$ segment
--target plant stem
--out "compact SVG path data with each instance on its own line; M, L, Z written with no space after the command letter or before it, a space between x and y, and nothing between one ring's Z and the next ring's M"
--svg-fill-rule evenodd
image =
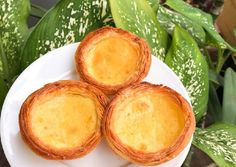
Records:
M218 74L220 72L224 62L223 61L223 55L224 51L222 49L218 48L217 58L216 71Z
M216 72L219 74L225 62L232 53L230 50L226 55L224 55L224 51L223 50L219 48L218 51L217 59Z
M206 55L206 60L210 69L214 69L214 65L212 61L207 48L206 47L202 48L204 49L205 57Z

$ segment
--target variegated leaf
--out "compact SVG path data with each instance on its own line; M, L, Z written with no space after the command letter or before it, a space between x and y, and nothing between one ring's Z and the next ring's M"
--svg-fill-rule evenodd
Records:
M20 72L20 56L23 44L24 44L28 31L27 23L27 19L29 14L29 0L0 0L0 109L1 109L3 101L7 92L9 88L12 83L12 79Z
M147 1L143 0L142 1L132 0L126 1L128 0L110 0L110 4L113 18L117 27L122 28L134 33L139 36L145 39L149 44L149 45L152 49L152 53L158 57L159 59L164 60L166 52L167 44L168 37L166 32L160 24L157 19L156 15Z
M28 33L27 20L29 13L30 8L29 1L30 0L0 0L0 38L4 51L1 49L1 54L4 52L6 59L5 59L3 63L2 56L4 55L0 56L0 75L2 75L3 76L5 80L9 80L19 73L20 62L20 55L22 47L25 41L25 37L26 37ZM9 68L11 70L3 69L5 68Z
M168 33L172 34L176 25L177 25L183 28L189 32L194 38L197 42L201 44L205 43L205 32L203 28L199 25L191 20L185 16L181 14L168 9L163 6L160 5L158 9L158 14L157 12L158 19L161 24L168 32Z
M195 114L196 119L199 120L202 116L206 109L208 100L208 91L209 87L208 74L208 69L207 64L199 49L197 44L188 32L181 28L176 26L173 34L173 38L171 46L167 54L165 61L168 66L178 75L180 79L183 83L187 90L191 99L191 102L193 106L193 110Z
M202 26L207 32L209 36L209 38L207 38L207 41L211 43L209 44L215 45L223 49L229 48L230 49L233 51L236 51L236 48L231 47L219 34L216 30L214 26L212 16L209 14L208 14L197 8L195 8L190 5L182 0L167 0L166 3L168 6L175 10L184 15L196 23Z
M61 0L50 10L46 14L35 27L29 37L24 48L23 53L22 65L24 69L26 67L35 60L49 51L54 49L76 41L81 41L87 33L96 29L103 26L103 21L106 19L105 16L109 16L107 8L109 3L105 0Z
M159 7L160 0L147 0L147 1L152 8L153 8L154 12L156 12Z
M197 128L195 132L194 137L193 144L204 152L208 155L221 167L235 167L236 165L236 126L232 125L222 124L215 124L208 128L204 129Z
M109 3L109 1L107 5L105 8L106 9L105 13L107 13L103 16L102 21L103 19L103 25L106 26L110 26L115 27L115 24L111 13L111 9ZM110 0L106 0L108 1Z
M151 7L152 7L160 3L160 0L147 0L147 1Z

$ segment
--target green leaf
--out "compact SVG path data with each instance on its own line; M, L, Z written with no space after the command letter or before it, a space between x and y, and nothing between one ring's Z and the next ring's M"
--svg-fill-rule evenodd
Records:
M107 14L103 15L102 20L103 22L103 26L110 26L115 27L115 25L111 12L110 3L109 5L109 0L106 1L108 1L105 7L105 13Z
M31 4L31 8L30 15L38 18L42 18L47 11L47 10L43 8L40 6L33 4Z
M157 14L159 22L160 22L162 26L166 29L168 33L172 34L176 25L177 25L188 31L194 38L197 42L201 44L205 43L205 33L203 28L199 25L191 20L185 16L181 14L168 9L160 5L158 9L158 14Z
M186 88L191 99L191 102L193 106L193 110L195 114L196 120L199 120L202 116L206 109L208 100L208 89L209 85L208 76L208 69L207 64L199 49L197 44L193 38L189 35L187 31L177 26L176 26L173 34L173 38L171 46L167 54L165 61L168 66L177 74L182 82Z
M234 55L232 55L232 60L233 58L234 65L236 65L236 53L234 57Z
M0 110L1 112L2 105L3 103L8 90L8 85L9 85L7 81L10 81L11 78L9 78L9 73L10 67L8 65L8 61L4 50L3 47L1 37L0 39L0 61L1 59L0 63L2 63L2 68L3 66L2 70L3 69L0 74Z
M23 52L22 67L25 68L31 63L42 55L54 49L76 41L81 41L87 33L103 26L103 20L105 20L104 16L108 16L107 12L108 2L105 0L69 0L60 0L53 8L49 10L35 27L31 33L27 41Z
M218 85L219 86L224 86L224 78L219 74L213 70L209 69L209 80L213 82L213 83Z
M0 75L0 110L1 112L2 105L3 103L8 90L8 87L6 83L2 77Z
M3 79L7 79L12 78L20 72L20 65L19 63L20 59L21 49L25 41L25 39L28 33L27 20L29 13L30 8L29 1L30 0L1 0L0 3L0 39L2 44L2 48L4 48L4 52L6 59L4 60L0 59L0 74L2 74L6 67L10 69L7 74L3 74L3 75L8 77ZM3 61L7 62L7 64L3 62Z
M225 75L224 86L223 104L223 121L226 123L236 124L236 73L230 68L229 67L226 71Z
M114 20L117 27L130 31L143 38L149 43L150 48L152 48L152 53L158 57L159 59L164 60L166 52L167 45L168 35L165 31L161 26L157 19L156 15L150 6L147 1L143 0L128 0L130 1L124 0L110 0L110 4L113 17Z
M213 42L214 47L215 46L218 46L223 49L225 49L227 48L233 51L236 51L236 48L231 47L219 34L216 30L214 26L212 16L209 14L208 14L197 8L192 7L192 6L185 2L181 0L167 0L166 3L168 6L175 10L184 15L196 23L202 26L208 32L209 38L207 38L207 40Z
M152 8L155 13L157 12L157 10L159 7L160 0L147 0L147 1Z
M214 124L208 128L204 129L197 128L194 135L193 144L204 152L208 155L221 167L235 167L236 165L236 126L232 125L222 124Z
M214 122L218 122L222 120L222 108L217 94L216 89L213 83L210 83L209 89L209 93L208 108L208 113L210 114L210 118L213 119Z
M151 7L153 7L159 4L160 2L160 0L147 0L147 1Z
M10 68L8 59L5 51L3 47L3 42L1 41L3 41L0 37L0 60L2 61L0 61L2 69L0 72L0 76L7 81L9 81L11 79Z

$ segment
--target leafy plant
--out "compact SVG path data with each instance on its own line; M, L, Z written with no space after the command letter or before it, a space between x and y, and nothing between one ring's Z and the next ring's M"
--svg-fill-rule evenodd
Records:
M229 67L226 71L225 76L224 85L223 106L222 115L222 119L225 123L226 122L233 124L236 124L236 73L230 68Z
M209 127L210 128L203 129L197 128L194 137L193 143L194 145L202 150L210 156L219 166L226 167L231 167L235 166L236 162L236 126L225 124L216 124Z
M6 93L7 95L8 88L3 78L1 76L0 79L0 104L1 106L5 98Z
M175 71L187 89L192 103L196 118L198 122L196 132L194 136L193 144L208 155L221 167L230 167L236 166L236 102L236 74L233 69L236 69L235 57L231 55L236 49L228 44L219 34L216 30L213 23L213 19L211 15L191 6L182 0L167 0L164 4L157 0L108 0L61 0L53 7L48 11L36 5L30 4L28 0L6 0L0 2L0 106L4 99L7 92L13 81L20 72L35 60L49 51L67 44L82 40L87 33L103 26L108 25L119 27L130 31L145 39L149 44L152 50L152 53L167 64ZM29 14L40 19L36 26L30 31L27 26L26 22ZM195 153L190 153L187 160L191 162L191 157ZM206 123L206 117L211 117L210 121ZM211 126L206 128L206 124ZM190 163L185 163L186 167Z
M195 7L196 7L208 13L210 13L215 19L219 14L220 12L224 2L224 0L184 0L187 1L192 5Z
M25 68L31 63L35 60L49 51L54 49L76 41L80 41L87 33L103 26L103 22L108 15L106 10L108 2L105 0L99 0L95 1L91 0L62 0L57 3L55 7L48 11L44 16L34 28L26 42L22 55L22 67Z
M208 69L207 64L199 49L197 44L193 38L183 29L175 25L175 29L173 35L172 43L168 51L165 61L168 66L172 68L174 72L178 75L180 79L183 83L187 90L190 96L193 107L193 112L194 110L196 118L198 121L206 110L208 98Z
M163 29L158 21L156 16L150 5L149 5L147 1L143 1L129 0L131 1L123 0L110 0L110 4L113 18L117 27L119 27L134 33L137 35L146 39L152 49L152 53L157 56L160 60L164 60L165 58L167 46L168 39L166 31ZM153 4L153 1L149 1L152 2Z
M184 1L180 0L167 0L166 3L168 6L177 11L185 16L189 18L193 21L197 23L203 27L206 31L208 36L207 35L207 40L209 44L224 49L228 48L232 50L232 51L236 51L236 49L230 46L219 34L216 30L214 26L212 16L200 10L201 9L194 8L190 5L186 4Z
M0 108L1 108L3 100L5 96L6 92L6 88L9 89L13 79L20 71L20 65L19 63L20 59L21 49L24 44L26 37L28 34L27 20L29 13L30 7L29 0L7 0L9 1L2 0L0 3L0 59L0 73L1 83L0 92L1 92Z
M169 34L172 34L176 25L177 25L187 30L194 38L198 43L205 43L206 35L204 29L198 24L187 17L183 15L169 9L162 6L159 6L157 15L159 20L159 21L164 28L165 26L165 28Z
M47 11L47 10L37 5L33 4L31 4L31 8L30 15L34 17L41 18L42 18Z

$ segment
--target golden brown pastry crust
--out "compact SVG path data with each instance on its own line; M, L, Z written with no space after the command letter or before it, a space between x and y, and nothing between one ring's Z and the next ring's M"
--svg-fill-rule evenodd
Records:
M117 28L115 28L107 26L90 33L84 38L78 47L76 52L75 55L75 61L77 70L82 80L91 84L97 87L101 90L106 94L110 95L115 93L120 89L132 84L138 83L142 81L148 73L151 63L151 54L150 49L146 41L139 37L127 31ZM127 39L139 45L140 51L140 62L138 62L138 70L132 77L125 81L121 84L113 85L105 84L101 83L89 75L87 68L84 62L86 53L86 50L92 42L92 41L96 40L96 41L108 34L109 33L113 33L117 34L123 38Z
M47 159L52 159L56 160L65 159L72 159L77 158L83 156L89 152L98 144L101 139L101 122L103 115L104 110L108 102L108 98L99 90L93 86L89 85L89 84L78 81L65 80L61 80L56 82L47 84L33 93L26 99L21 108L19 116L19 124L20 130L22 137L25 142L34 152L43 157ZM33 134L32 129L29 123L30 117L31 108L35 101L39 100L45 95L58 91L59 90L68 91L72 91L76 93L76 90L82 90L86 92L91 98L96 99L94 100L101 105L97 106L96 104L97 120L98 118L97 124L96 131L90 136L88 140L84 142L84 144L75 148L56 150L45 145Z
M156 85L146 82L145 82L125 88L117 93L113 98L107 108L103 118L103 122L102 126L104 135L109 145L115 153L128 160L134 163L142 165L157 165L167 161L175 157L186 147L190 140L194 132L195 128L195 118L190 105L182 96L175 91L168 87L161 85ZM111 126L112 123L111 120L114 108L121 99L122 98L126 98L130 90L135 91L141 90L145 91L149 89L157 89L158 91L169 92L173 96L174 96L178 99L179 103L183 109L185 120L185 125L183 130L179 136L173 144L169 147L156 152L147 153L133 149L129 146L122 143L118 136L113 133Z

